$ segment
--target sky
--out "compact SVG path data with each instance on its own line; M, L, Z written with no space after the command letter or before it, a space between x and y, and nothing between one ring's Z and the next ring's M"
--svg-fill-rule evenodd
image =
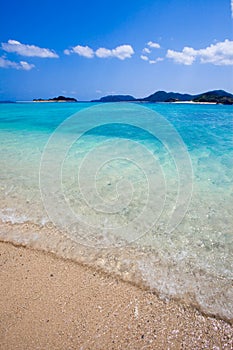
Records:
M58 0L20 0L10 1L0 0L0 100L31 100L35 98L49 98L60 95L74 97L81 101L94 99L111 94L129 94L135 97L144 97L158 90L172 91L195 94L210 90L221 89L233 93L233 0L120 0L116 1L102 0L97 1L79 0L62 1Z

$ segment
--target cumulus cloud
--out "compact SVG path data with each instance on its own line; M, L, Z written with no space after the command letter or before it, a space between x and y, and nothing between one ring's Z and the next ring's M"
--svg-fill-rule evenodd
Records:
M157 59L153 60L149 60L150 65L151 64L155 64L164 60L163 58L159 57Z
M147 54L151 53L151 50L150 49L146 47L146 48L143 49L143 53L147 53Z
M35 67L34 64L29 64L28 62L24 61L20 61L19 63L20 69L26 70L30 70Z
M147 56L143 55L141 55L140 58L145 61L148 61L149 59Z
M204 49L198 50L198 55L200 56L201 62L202 63L212 63L216 65L233 65L233 41L225 40L225 41L210 45L210 46Z
M154 49L159 49L160 47L161 46L157 43L150 41L145 45L149 46L149 48L147 47L143 48L142 53L144 53L140 56L142 60L147 61L151 64L154 64L162 60L164 60L159 58L155 59L150 59L147 55L151 54L153 48Z
M100 47L102 48L97 49L95 53L97 57L101 58L105 58L110 57L113 55L112 50L104 48Z
M13 68L19 70L30 70L35 67L33 64L29 64L29 63L24 61L20 61L19 63L12 61L5 59L7 58L1 57L0 58L0 68Z
M160 57L159 57L155 59L151 59L147 56L145 55L141 55L140 58L145 61L146 61L150 64L155 64L164 60L164 58Z
M102 47L99 48L95 51L91 48L87 46L83 46L77 45L79 46L74 47L70 50L67 49L63 51L67 56L71 53L75 53L81 56L87 57L88 58L92 58L95 56L102 58L115 57L121 60L123 60L127 58L131 58L134 53L134 51L131 45L120 45L113 49L109 49Z
M196 50L191 47L184 47L181 52L170 50L167 51L166 57L173 59L177 63L188 65L192 65L195 60L199 58L201 63L211 63L215 65L233 65L233 41L226 40L223 42L219 42L215 44L211 44L211 45L203 49Z
M13 40L8 40L7 44L6 42L1 44L3 50L7 52L14 53L16 53L22 56L32 57L51 58L58 58L59 56L53 51L49 49L45 48L41 48L37 46L33 45L29 45L20 43L19 41Z
M64 51L65 56L66 55L70 55L71 51L72 50L66 49Z
M153 48L158 48L156 49L160 48L160 44L150 41L146 44L150 47Z
M88 46L84 46L78 45L74 47L73 47L71 51L72 52L84 57L89 58L90 58L94 57L94 53L93 49Z
M184 49L180 52L174 51L169 49L167 52L166 57L172 59L177 63L183 64L186 65L192 65L196 58L196 50L190 47L184 47Z
M115 57L121 60L123 60L127 58L131 58L134 53L134 51L131 45L121 45L112 50L113 57Z

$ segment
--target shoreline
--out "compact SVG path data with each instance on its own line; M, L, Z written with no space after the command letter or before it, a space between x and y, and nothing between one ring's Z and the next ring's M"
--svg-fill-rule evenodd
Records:
M0 317L3 321L0 326L0 330L2 349L48 348L53 349L57 348L110 349L163 349L167 348L174 349L184 348L189 349L212 348L231 349L233 345L233 326L224 321L203 315L198 311L190 307L174 301L163 302L154 294L123 281L118 278L68 260L62 259L52 254L0 241L1 282Z
M174 275L174 281L176 288L165 290L160 288L159 280L163 282L167 275L167 260L163 261L161 255L159 264L150 264L154 257L147 251L147 258L144 262L147 267L148 271L146 279L140 269L135 268L134 262L138 252L141 259L141 253L134 249L134 247L128 247L127 250L115 249L106 249L98 251L91 246L83 244L64 233L61 236L61 231L54 226L31 224L29 222L21 223L14 222L14 223L5 222L0 225L0 241L12 244L17 247L23 247L40 251L66 261L71 261L82 266L97 270L104 274L110 275L113 278L118 279L136 286L142 290L157 294L161 300L172 300L183 305L188 305L192 308L199 311L202 315L213 317L227 322L233 325L232 313L230 311L231 305L224 297L220 304L225 309L218 308L213 299L209 304L209 299L217 293L218 296L220 289L223 294L227 286L223 284L224 288L218 287L214 282L208 285L208 289L204 284L199 284L199 290L202 290L204 303L200 300L198 296L200 292L189 288L183 289L183 283L185 283L181 275ZM196 280L190 275L189 286L196 285ZM183 264L183 271L187 267ZM151 278L155 283L151 284ZM208 273L205 278L209 279ZM178 289L176 284L180 284ZM232 288L230 284L228 288ZM229 308L225 306L229 304ZM174 273L177 273L175 268Z
M79 101L68 101L56 100L58 101L50 100L44 100L38 101L34 100L36 101L30 101L28 102L39 103L76 103Z

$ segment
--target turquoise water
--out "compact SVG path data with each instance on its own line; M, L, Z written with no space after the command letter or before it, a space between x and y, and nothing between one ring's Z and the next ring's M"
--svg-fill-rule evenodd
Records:
M139 104L45 103L18 103L14 104L0 104L1 179L0 196L1 200L0 213L1 226L0 239L53 252L61 256L101 268L110 273L116 274L127 280L155 291L163 298L177 298L196 306L206 313L217 315L226 319L233 319L233 232L232 204L233 196L233 106L178 104Z

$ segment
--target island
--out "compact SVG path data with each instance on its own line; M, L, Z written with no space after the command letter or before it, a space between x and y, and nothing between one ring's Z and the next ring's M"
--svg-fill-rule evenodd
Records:
M56 97L48 99L40 99L42 98L37 99L33 99L33 102L78 102L77 99L69 97L59 96L57 97Z
M111 103L120 102L127 102L150 103L185 103L208 104L214 104L233 105L233 94L227 92L223 90L215 90L211 91L208 91L200 94L194 95L183 93L174 92L158 91L146 97L142 98L136 98L130 95L110 95L104 96L99 99L92 100L89 102L97 102L104 103L113 102ZM41 98L37 99L33 99L33 102L78 102L78 100L74 98L70 97L59 96L54 98L44 99Z
M160 91L158 91L144 98L139 99L140 101L147 102L168 102L187 101L191 101L193 96L189 94L184 94L172 92Z
M193 103L202 104L206 103L211 104L216 104L233 105L233 95L223 90L213 90L215 91L210 91L203 93L195 95L178 93L174 92L158 91L146 97L142 98L136 98L130 95L109 95L102 97L98 100L92 100L91 102L130 102L153 103L162 103L160 102L169 103Z
M102 97L98 100L93 100L90 102L129 102L136 101L136 100L133 96L129 95L109 95Z
M193 102L206 103L212 103L228 105L232 105L233 103L233 95L222 90L216 90L218 91L213 91L207 92L197 96L193 99Z

